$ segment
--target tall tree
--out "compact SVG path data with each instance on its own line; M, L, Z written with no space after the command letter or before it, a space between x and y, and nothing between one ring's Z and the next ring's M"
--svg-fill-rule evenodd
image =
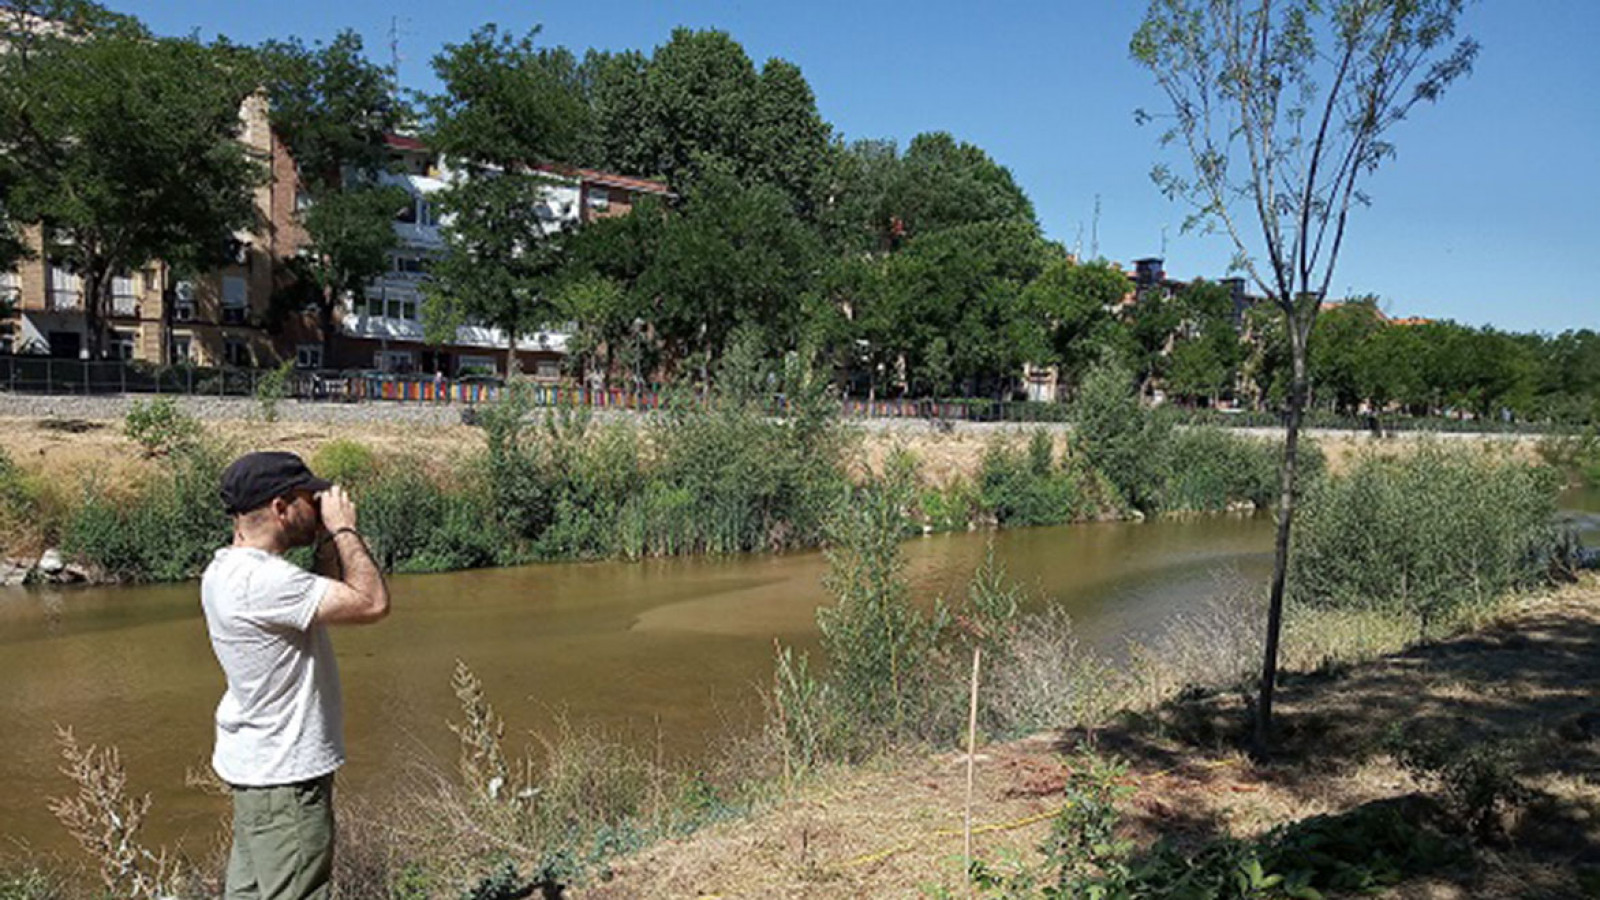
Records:
M240 142L240 107L257 87L250 65L228 46L153 37L132 19L111 14L91 3L57 2L13 2L0 17L0 155L7 161L0 179L0 206L12 222L42 226L50 258L63 262L81 276L89 355L102 357L112 278L160 258L222 253L236 232L255 226L251 190L263 173Z
M769 184L783 192L803 217L811 217L816 209L832 131L817 112L814 95L799 68L781 59L770 59L758 71L741 45L724 31L679 28L648 57L633 51L615 54L590 52L580 70L592 118L590 147L597 164L620 172L663 178L681 193L690 193L696 180L712 170L733 175L740 182Z
M1176 298L1180 321L1172 350L1168 381L1169 392L1194 401L1205 399L1213 403L1232 388L1242 354L1242 347L1232 319L1233 309L1232 296L1228 288L1219 283L1197 280L1184 288Z
M708 367L722 356L735 329L742 326L761 337L770 353L793 349L802 319L803 299L814 290L820 249L814 232L800 221L787 197L778 188L765 184L743 185L726 173L712 172L702 176L694 192L686 199L682 214L668 219L652 264L641 276L640 289L658 305L652 323L680 358L692 354Z
M1374 298L1366 297L1347 301L1324 312L1319 316L1313 336L1315 347L1309 358L1309 379L1313 389L1322 401L1329 401L1337 411L1353 414L1366 395L1362 369L1365 348L1377 332L1386 326Z
M1071 391L1075 391L1092 365L1106 360L1107 355L1125 357L1129 363L1135 351L1127 327L1117 316L1116 309L1129 291L1129 279L1119 268L1104 261L1081 263L1063 257L1052 262L1029 284L1024 295L1024 303L1040 317L1047 332L1051 352L1047 358L1031 361L1055 365L1062 383Z
M460 323L476 322L501 328L507 341L507 374L516 373L518 338L551 324L556 313L553 294L563 232L560 218L549 211L546 187L552 182L540 166L565 161L582 149L587 114L577 62L566 50L537 47L537 28L518 38L491 25L477 30L464 43L448 45L432 62L444 90L425 99L432 147L448 158L455 181L437 197L444 211L445 251L425 285L424 323L431 340L445 340Z
M298 289L307 289L317 309L325 359L331 359L335 311L347 296L361 296L372 281L391 268L391 255L400 241L393 225L398 212L415 200L402 188L379 180L391 163L385 137L403 123L406 111L395 98L394 72L365 58L361 36L346 29L326 44L305 45L297 39L265 42L259 49L273 130L289 151L298 175L298 188L305 197L296 214L310 242L289 264Z
M1153 174L1163 191L1192 205L1191 225L1222 229L1234 243L1237 264L1284 317L1292 361L1273 573L1254 747L1260 756L1268 752L1286 574L1297 488L1295 460L1307 385L1307 359L1313 324L1336 267L1352 207L1367 201L1359 185L1395 152L1389 134L1420 102L1433 100L1470 69L1478 48L1475 41L1454 39L1461 0L1153 0L1129 47L1134 58L1151 71L1168 102L1164 141L1179 145L1184 163L1178 168L1158 166Z

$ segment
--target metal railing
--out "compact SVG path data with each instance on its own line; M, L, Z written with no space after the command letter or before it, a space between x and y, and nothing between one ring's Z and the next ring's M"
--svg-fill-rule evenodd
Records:
M189 366L156 366L138 361L85 361L0 353L0 390L18 394L69 395L160 394L252 398L273 369ZM327 402L457 403L470 405L495 402L507 389L499 378L479 376L443 380L431 375L386 373L367 370L294 370L284 382L285 399ZM1060 403L974 399L939 400L908 398L874 399L847 396L839 401L842 415L852 418L979 422L1044 423L1070 421L1070 407ZM1312 412L1305 418L1306 427L1355 431L1410 430L1515 433L1539 433L1564 430L1550 423L1428 416L1420 418L1389 414L1377 418ZM599 388L540 380L528 386L532 403L539 406L575 405L595 409L650 411L668 404L669 393L654 385L645 389ZM1226 413L1170 407L1160 408L1175 424L1274 427L1282 425L1281 415L1272 412ZM777 414L788 407L782 395L771 398L770 409Z

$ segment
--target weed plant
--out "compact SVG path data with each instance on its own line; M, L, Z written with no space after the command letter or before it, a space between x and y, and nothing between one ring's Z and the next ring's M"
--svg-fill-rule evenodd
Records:
M1557 542L1552 522L1559 479L1550 468L1473 448L1456 450L1435 442L1398 459L1374 454L1360 459L1346 475L1317 482L1307 494L1298 527L1291 572L1293 596L1300 604L1314 607L1374 609L1412 620L1423 637L1433 636L1475 610L1481 610L1509 590L1531 586L1548 578Z
M376 455L369 447L358 441L340 438L326 443L314 452L309 463L311 469L321 477L348 488L357 489L368 482L376 475L378 467Z
M147 457L168 455L188 449L202 438L203 431L199 421L181 409L174 398L168 397L157 397L147 401L134 401L125 417L124 433L141 447Z

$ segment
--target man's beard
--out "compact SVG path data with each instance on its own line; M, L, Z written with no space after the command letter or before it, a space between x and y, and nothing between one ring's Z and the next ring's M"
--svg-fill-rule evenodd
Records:
M314 520L306 523L297 523L291 526L287 533L289 547L301 547L313 545L320 524Z

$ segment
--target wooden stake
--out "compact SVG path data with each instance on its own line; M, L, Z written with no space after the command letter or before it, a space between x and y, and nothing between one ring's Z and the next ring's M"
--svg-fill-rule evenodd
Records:
M970 888L971 882L972 848L972 805L974 789L974 774L977 708L981 647L974 647L973 663L970 687L967 773L964 821L964 876Z

